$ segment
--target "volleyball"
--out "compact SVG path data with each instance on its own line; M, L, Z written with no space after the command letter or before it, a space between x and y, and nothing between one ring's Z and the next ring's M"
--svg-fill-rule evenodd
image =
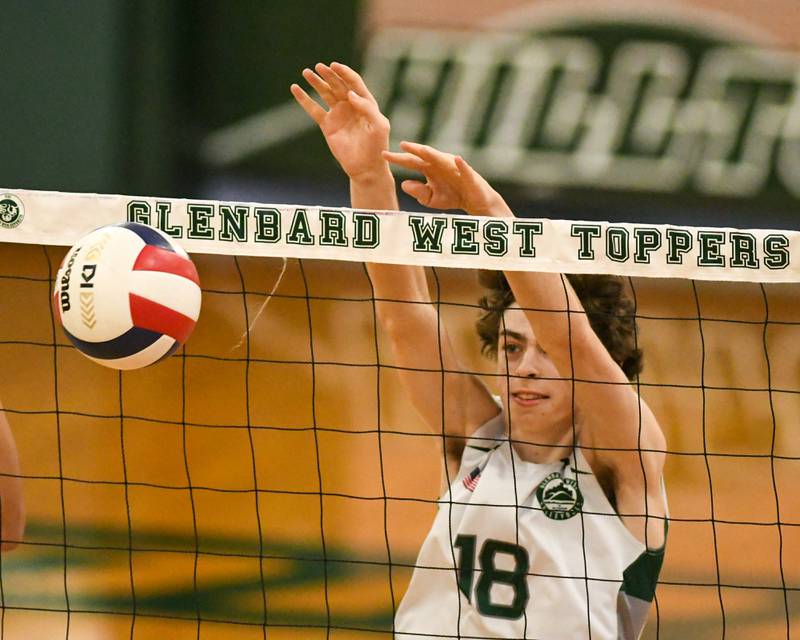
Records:
M68 251L57 273L53 299L55 312L69 341L88 358L109 368L129 370L145 367L172 354L188 339L197 321L201 305L201 292L197 270L185 251L173 240L161 231L140 223L126 222L99 228L86 235Z

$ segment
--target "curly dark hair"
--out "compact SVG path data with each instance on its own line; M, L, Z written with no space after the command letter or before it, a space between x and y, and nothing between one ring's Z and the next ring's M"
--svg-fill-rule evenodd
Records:
M643 353L636 346L636 327L633 301L625 293L623 281L618 277L607 275L580 275L570 274L566 276L585 309L591 326L612 357L618 364L630 381L643 369ZM498 337L503 313L516 300L503 272L480 270L478 278L480 283L487 291L478 303L484 312L475 325L481 341L481 351L486 356L496 358Z

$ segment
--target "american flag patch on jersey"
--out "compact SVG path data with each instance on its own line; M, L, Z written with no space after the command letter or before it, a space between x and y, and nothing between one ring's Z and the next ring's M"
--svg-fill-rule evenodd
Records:
M480 478L481 472L481 468L476 466L468 475L464 477L463 482L464 486L471 492L474 492Z

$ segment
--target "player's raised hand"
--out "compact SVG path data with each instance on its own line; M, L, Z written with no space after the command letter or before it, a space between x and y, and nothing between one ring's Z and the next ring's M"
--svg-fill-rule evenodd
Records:
M506 216L513 215L501 196L461 157L440 151L427 145L408 142L401 142L400 147L404 153L384 151L383 156L388 162L423 174L427 181L413 180L406 180L400 185L404 191L425 206L437 209L461 209L475 215L489 215Z
M388 119L381 113L376 101L359 74L346 65L335 62L330 65L319 63L312 69L303 69L302 76L318 94L325 106L321 105L309 96L298 84L291 84L291 92L299 104L319 126L333 155L351 179L356 180L372 173L386 170L386 163L381 154L388 146L390 125Z

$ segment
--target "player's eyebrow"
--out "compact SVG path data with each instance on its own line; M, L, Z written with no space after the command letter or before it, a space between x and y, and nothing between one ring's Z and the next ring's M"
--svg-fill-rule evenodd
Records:
M527 341L526 337L524 335L514 331L508 330L502 330L500 333L501 337L508 338L522 342Z

